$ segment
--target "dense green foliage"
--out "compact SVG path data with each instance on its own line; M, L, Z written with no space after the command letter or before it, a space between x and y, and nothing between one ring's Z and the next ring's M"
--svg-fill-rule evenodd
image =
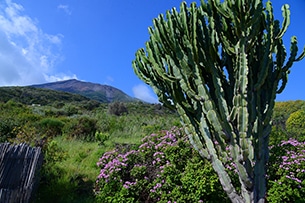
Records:
M126 202L130 203L145 202L214 202L230 202L225 193L222 189L217 175L208 161L201 158L198 152L192 148L185 134L176 127L169 131L164 131L144 137L139 145L133 146L118 147L111 151L104 153L97 164L101 169L97 181L95 190L98 202ZM270 160L269 164L268 189L267 201L272 203L287 202L304 202L305 190L305 142L300 142L294 139L290 139L271 146ZM232 162L226 163L226 170L234 181L234 185L238 183L238 178L236 165Z
M125 103L119 102L115 102L109 105L109 113L115 115L120 116L124 114L127 114L128 112L128 111L125 105L123 104Z
M272 121L273 125L278 126L276 127L284 129L286 125L286 122L290 115L295 112L297 111L305 108L305 101L299 100L295 100L297 101L276 102L274 109L274 111Z
M126 154L130 149L135 149L146 141L164 137L167 131L160 131L170 129L174 126L179 126L179 120L177 114L165 108L161 104L129 103L123 103L129 112L119 116L110 114L110 104L102 104L89 110L83 102L66 103L56 102L46 106L33 106L11 101L0 103L0 136L1 142L8 141L18 143L23 142L42 147L45 159L41 173L41 182L35 202L57 202L61 203L76 202L96 202L103 197L101 193L106 194L110 189L116 198L121 195L135 198L143 189L138 187L139 191L134 190L127 194L123 192L123 184L120 191L110 187L106 190L102 190L100 185L97 200L92 190L97 187L95 182L101 168L96 166L96 162L105 152L117 149L117 154ZM152 199L163 201L176 200L180 201L201 200L207 201L214 198L217 203L220 197L226 199L220 191L218 180L209 163L201 159L181 134L176 133L177 139L174 146L164 145L160 149L173 164L166 166L166 170L158 177L154 176L144 185ZM270 141L276 145L280 145L283 140L288 140L292 136L286 129L285 124L290 115L302 109L301 101L278 102L277 104L296 107L286 117L278 116L283 114L281 108L275 108L273 119L285 125L280 129L279 125L274 125ZM293 180L284 178L292 171L273 171L273 180L285 179L283 186L270 181L270 196L274 197L276 202L276 196L281 193L286 196L293 200L304 193ZM282 157L285 152L280 150L269 158L277 160L271 168L278 169L280 165L281 159L272 157ZM144 148L145 154L151 157L156 151L152 143L150 148ZM160 172L160 164L152 167L147 172ZM150 190L159 183L163 186L156 188L158 192L150 194ZM137 157L128 161L135 164L141 160ZM143 171L139 170L133 170L133 175L140 175ZM302 175L297 172L295 176L302 180ZM296 172L298 166L294 165L290 168ZM168 179L168 184L162 184L162 179ZM286 190L286 187L295 188L290 191ZM302 130L297 125L294 130ZM158 136L146 136L153 133ZM182 187L174 188L175 184ZM83 120L88 121L81 125ZM158 191L165 195L160 196ZM195 192L198 187L200 192ZM146 179L139 181L144 183ZM166 193L169 189L172 193ZM88 124L93 126L88 128ZM142 158L142 162L147 161ZM169 131L173 133L178 131ZM293 150L298 148L289 148Z
M96 188L98 202L128 202L132 203L141 202L219 202L221 201L228 202L225 194L222 190L217 175L213 170L210 163L200 157L198 153L192 148L185 135L181 130L174 128L169 131L164 131L144 137L138 146L131 146L132 149L125 148L117 148L113 151L106 152L98 163L101 169Z
M304 139L305 135L305 109L302 109L295 112L290 115L286 122L286 128L289 135L291 137L297 138L299 140Z
M158 104L148 104L140 102L123 104L129 113L120 116L114 115L109 113L109 109L116 105L108 104L100 104L96 107L91 106L89 109L87 103L79 102L48 102L50 105L45 106L41 105L27 105L11 100L5 103L0 102L0 141L16 143L26 142L33 146L38 146L42 147L45 159L41 173L41 183L38 191L37 202L95 202L93 193L92 193L95 180L98 174L98 169L95 163L101 155L106 151L122 143L139 143L144 136L160 129L170 129L174 124L179 122L176 114Z
M278 145L271 146L270 155L269 171L268 192L268 202L276 203L281 202L304 202L305 192L305 142L300 142L293 138L288 139L290 140L282 140Z

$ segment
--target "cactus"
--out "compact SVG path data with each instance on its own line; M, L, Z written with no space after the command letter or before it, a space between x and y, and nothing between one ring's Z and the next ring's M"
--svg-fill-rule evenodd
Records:
M162 14L153 21L153 27L149 28L150 39L146 44L146 49L139 49L133 62L133 68L138 77L153 88L159 99L165 105L177 109L186 132L192 145L198 150L201 156L209 160L218 175L223 188L232 202L264 202L266 194L266 173L267 169L269 136L271 129L271 118L277 93L282 92L285 87L290 69L294 62L301 60L305 55L305 49L299 57L297 57L298 50L296 37L291 37L290 55L286 61L286 52L282 38L290 22L290 13L288 4L281 7L284 19L281 27L278 20L274 20L272 6L269 0L264 6L262 0L206 0L202 0L198 7L194 2L188 8L185 2L181 4L179 13L175 8L166 12L166 18ZM236 190L225 168L225 164L231 159L235 163L240 182L241 192Z

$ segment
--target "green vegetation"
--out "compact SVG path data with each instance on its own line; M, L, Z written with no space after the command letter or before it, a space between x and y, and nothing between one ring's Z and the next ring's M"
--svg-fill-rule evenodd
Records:
M279 144L271 146L270 155L269 169L268 174L269 174L268 181L268 202L276 203L281 202L304 202L305 188L305 142L301 142L294 138L291 138L287 140L282 140Z
M140 145L121 148L118 147L113 150L106 152L100 159L98 164L101 169L97 181L95 189L98 202L108 203L111 202L128 202L132 203L149 202L153 203L158 202L231 202L222 188L219 179L211 164L206 159L202 159L197 151L192 148L185 134L182 129L174 128L170 130L152 134L143 138ZM304 152L305 142L300 142L295 139L291 138L289 140L280 142L279 144L271 146L271 153L269 164L269 176L267 177L268 185L267 201L275 203L283 202L304 202L305 188L305 150ZM238 174L236 165L231 160L227 160L225 166L226 171L230 176L234 184L238 184ZM237 188L238 191L242 188Z
M170 129L173 124L179 124L178 118L175 112L170 111L159 104L148 104L140 102L132 103L119 103L119 112L124 105L123 114L113 114L114 108L117 104L100 104L91 109L83 101L77 102L64 102L54 101L49 96L48 105L26 105L24 100L20 100L21 103L10 100L6 102L0 102L0 141L16 143L26 142L33 146L38 146L42 147L45 159L41 173L41 181L37 195L36 202L96 202L93 192L94 184L98 175L99 170L96 164L99 158L105 152L112 149L116 146L124 146L126 143L133 144L139 143L142 138L146 135L162 129Z
M305 109L305 101L298 100L296 101L290 101L282 102L278 102L275 104L272 122L275 125L279 128L284 128L287 120L290 115L298 110Z
M305 109L302 109L292 113L288 118L286 122L286 124L287 132L289 133L289 137L293 137L299 139L297 140L301 140L305 135Z
M160 202L167 202L171 200L182 201L229 201L220 191L220 185L216 174L209 163L201 159L197 152L193 150L182 132L180 135L177 130L170 131L174 125L180 127L178 115L159 104L148 104L139 102L119 104L125 106L124 113L119 116L112 114L110 109L118 104L102 104L90 110L86 107L86 103L81 102L65 103L47 101L51 105L41 106L26 105L11 100L5 103L0 102L0 136L1 142L9 141L13 143L27 142L33 146L41 146L44 154L44 162L42 170L40 183L35 202L57 202L61 203L80 202L105 202L102 195L113 194L113 198L139 198L137 194L144 188L148 191L141 198L151 198L156 202L160 197ZM96 164L99 160L104 155L116 149L118 154L125 154L132 149L136 150L146 141L157 138L149 135L157 135L162 138L167 133L178 137L173 147L165 144L158 150L165 154L167 159L171 161L172 165L166 167L165 171L158 178L155 173L160 172L160 164L149 168L146 173L155 174L149 181L142 180L144 185L138 185L131 191L123 189L124 184L115 182L116 188L111 188L108 184L108 189L101 189L105 187L102 182L96 183L97 178L102 168ZM298 126L292 125L291 129L287 130L285 125L290 115L301 110L305 101L277 102L273 119L281 123L274 126L271 136L271 142L279 146L283 140L288 140L294 136L287 131L302 129ZM154 148L157 144L157 140L150 148L145 148L145 156L128 160L132 163L148 163L153 160L151 156L158 151ZM289 193L291 201L293 195L304 195L304 191L299 189L296 183L290 178L284 185L294 188ZM273 197L285 189L275 182L270 182L271 193ZM283 157L284 151L276 151L272 159L276 160L273 168L278 169L281 164L278 157ZM295 106L294 110L283 118L281 106ZM279 172L273 172L274 176L273 180L279 180L288 174L286 170ZM132 176L125 176L126 180L135 176L139 176L145 171L133 169ZM149 192L158 184L156 193ZM162 179L167 179L167 184L162 183ZM295 176L302 176L297 171ZM298 166L293 166L296 172ZM301 139L305 136L296 136ZM165 195L159 196L159 192ZM163 184L160 188L158 183ZM283 108L286 114L287 109Z
M68 140L65 138L60 136L52 140L45 151L45 161L42 173L42 177L36 199L36 203L43 202L49 203L58 202L66 203L71 202L95 202L93 191L93 187L97 174L96 159L108 148L102 148L95 142L86 142L81 140L73 139Z
M48 105L56 103L75 102L81 102L85 103L91 101L89 102L93 105L97 105L98 103L83 96L76 94L67 93L65 92L52 90L36 88L32 87L0 87L0 102L6 102L10 100L21 103L29 105ZM94 102L95 104L92 103Z
M223 189L232 202L265 202L267 191L267 167L269 155L269 141L272 128L271 121L276 95L283 91L287 83L289 73L294 62L302 60L305 55L305 49L299 55L296 36L291 37L290 52L287 52L283 41L283 36L287 29L290 22L290 13L288 3L282 6L283 23L274 19L271 1L264 2L260 0L211 0L203 1L197 6L195 1L188 8L186 1L181 4L179 12L174 8L166 13L153 20L153 27L149 27L150 38L144 48L137 50L133 66L134 70L138 77L153 88L161 102L170 107L177 109L185 130L192 144L202 157L209 160L218 176ZM229 158L236 166L239 178L239 184L235 184L224 166Z
M100 159L98 164L101 168L95 191L97 195L98 202L108 203L113 202L128 202L133 203L148 202L152 203L159 202L227 202L229 201L225 193L221 191L221 186L216 174L213 170L211 165L207 160L202 160L198 153L193 149L181 129L175 128L167 131L162 131L156 134L152 134L143 138L139 146L130 146L130 148L117 148L104 154Z
M161 102L178 112L172 112L158 104L151 105L139 102L103 104L80 96L51 91L37 90L33 88L1 88L0 141L16 143L25 142L33 146L40 146L44 154L44 162L40 175L41 179L35 202L204 202L230 201L235 202L300 202L305 195L304 174L305 159L304 142L304 110L302 102L288 103L289 111L273 114L276 94L282 92L287 82L287 76L293 63L304 58L305 52L297 56L298 49L296 37L292 37L288 59L282 38L289 24L289 5L284 5L282 9L284 19L282 25L273 18L273 12L270 0L264 6L262 0L234 1L202 1L199 7L193 2L189 9L183 1L179 13L174 9L154 20L154 28L148 28L151 36L145 50L140 48L133 63L134 70L142 80L153 87ZM179 130L181 120L185 134ZM107 101L113 101L112 97L107 97Z

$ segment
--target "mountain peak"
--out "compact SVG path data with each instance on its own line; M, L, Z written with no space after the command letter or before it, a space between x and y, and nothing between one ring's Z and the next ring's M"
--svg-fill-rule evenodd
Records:
M127 95L127 94L120 90L114 87L106 85L101 85L101 84L82 81L80 81L76 79L71 79L62 81L55 82L42 84L32 85L32 87L48 89L62 91L66 92L79 94L89 98L95 100L99 101L103 103L109 103L115 101L125 102L129 102L138 101L138 100Z

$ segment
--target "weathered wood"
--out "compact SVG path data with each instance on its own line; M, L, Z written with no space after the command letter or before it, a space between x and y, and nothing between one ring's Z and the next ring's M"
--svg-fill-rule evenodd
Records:
M12 145L8 143L1 143L0 146L0 203L25 203L29 202L33 194L35 187L38 183L37 174L42 164L43 156L40 148L35 148L31 147L26 144Z

